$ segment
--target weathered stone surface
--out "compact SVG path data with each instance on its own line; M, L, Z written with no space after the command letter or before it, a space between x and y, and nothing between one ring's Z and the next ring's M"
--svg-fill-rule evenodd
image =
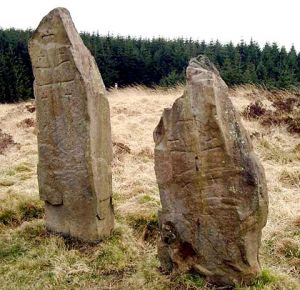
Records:
M250 139L233 107L228 95L227 87L216 69L205 56L201 56L191 60L187 69L187 86L184 95L175 101L171 109L165 109L162 117L154 132L155 148L155 170L160 192L162 209L159 213L161 237L158 248L159 257L163 268L169 271L196 271L206 277L210 282L221 285L231 285L240 282L247 283L259 273L260 269L258 254L261 238L261 232L267 220L268 204L267 190L264 171L254 154Z
M111 171L112 149L109 105L107 100L105 87L94 59L83 43L73 23L68 10L61 8L56 8L44 17L30 40L29 50L35 78L34 89L36 100L38 135L38 152L39 156L38 171L40 198L45 201L47 229L87 241L97 241L110 234L113 228L114 222L112 203L112 190Z

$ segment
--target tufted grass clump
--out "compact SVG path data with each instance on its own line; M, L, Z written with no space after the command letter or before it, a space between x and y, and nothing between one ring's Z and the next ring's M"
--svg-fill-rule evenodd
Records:
M272 283L276 282L278 279L273 273L268 270L264 269L261 273L257 278L253 285L256 289L264 289L265 286Z
M39 200L32 199L30 200L21 201L18 205L18 210L20 217L21 220L28 221L34 219L39 219L43 217L44 215L44 204L43 202Z
M15 181L11 179L6 178L2 178L1 180L0 178L0 186L5 187L9 187L14 185L15 183Z
M155 212L142 212L138 213L129 214L126 216L126 220L131 227L135 230L140 230L146 226L148 224L158 225L158 220L157 213Z
M276 249L278 253L284 255L284 257L289 258L295 258L300 259L300 236L298 239L288 238L284 238L280 240L277 244L277 249Z
M126 216L126 221L133 230L139 233L141 233L147 226L151 227L155 227L158 228L158 220L157 213L155 212L143 212L139 213L129 214Z
M266 138L262 138L259 142L259 148L262 152L262 156L264 160L271 160L281 164L287 164L291 163L295 161L300 161L300 152L297 151L299 150L285 150L282 148L275 144L271 144Z
M15 226L20 224L25 221L29 221L35 219L41 219L44 215L44 205L42 201L35 199L15 199L11 198L3 204L0 208L0 224L7 226ZM6 202L8 205L7 207Z
M267 269L264 269L260 274L253 282L254 283L250 286L238 286L238 285L233 289L238 290L299 290L297 282L290 280L286 275L278 274L274 272Z
M284 169L280 172L279 181L280 181L285 185L291 187L296 186L300 188L300 170L288 169Z
M158 220L157 213L155 212L138 212L140 213L128 214L125 219L125 220L128 225L132 228L135 235L138 239L151 244L155 244L158 238L159 232Z
M3 209L0 213L0 224L7 225L11 225L19 223L19 220L17 212L11 209Z
M15 171L19 173L27 172L31 172L32 170L29 163L21 163L17 165L14 168Z

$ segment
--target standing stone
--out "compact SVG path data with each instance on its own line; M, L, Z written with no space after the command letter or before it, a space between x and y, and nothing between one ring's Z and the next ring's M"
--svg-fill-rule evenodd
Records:
M195 271L206 277L209 282L219 285L233 285L237 283L248 283L261 271L258 256L261 239L261 232L267 220L268 206L267 188L264 171L254 154L250 139L233 107L228 95L228 89L217 70L206 57L202 56L191 60L187 69L187 86L184 95L175 101L172 108L164 110L163 116L154 132L155 148L155 170L161 197L162 209L159 213L159 220L161 235L158 248L158 253L163 269L170 271Z
M87 241L97 241L110 234L113 228L114 220L112 205L112 188L111 171L112 149L109 105L106 95L105 87L94 59L80 37L73 23L69 11L63 8L56 8L44 17L30 40L29 49L35 79L34 88L37 110L38 144L38 177L40 197L45 201L46 223L47 228L52 231Z

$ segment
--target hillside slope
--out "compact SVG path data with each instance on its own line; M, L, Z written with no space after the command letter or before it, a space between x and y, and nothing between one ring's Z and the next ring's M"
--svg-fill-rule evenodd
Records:
M179 88L170 91L152 90L140 87L120 89L109 92L114 150L113 169L113 190L115 210L117 221L116 229L112 237L97 245L88 245L69 239L64 239L46 232L43 219L43 203L38 200L38 190L36 174L37 152L35 125L35 116L33 102L0 105L0 289L125 289L129 287L133 289L206 289L205 283L202 279L188 275L177 277L169 277L160 273L156 252L157 222L156 215L160 202L153 166L153 147L152 133L160 118L163 108L170 106L182 93L183 89ZM243 122L251 135L255 149L265 168L268 183L270 202L270 210L268 222L263 232L263 240L261 250L261 261L264 271L252 289L300 289L299 281L300 277L300 140L296 125L291 120L299 108L295 105L292 111L284 108L288 98L300 99L286 92L271 93L251 86L243 86L231 90L231 98L236 108L244 115ZM261 100L247 109L248 104ZM275 121L287 115L282 122Z

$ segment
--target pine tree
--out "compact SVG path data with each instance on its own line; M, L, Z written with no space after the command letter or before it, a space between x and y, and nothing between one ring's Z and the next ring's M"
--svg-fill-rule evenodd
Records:
M94 56L104 81L107 87L113 86L116 82L121 86L140 84L151 86L159 85L172 86L184 80L186 67L190 58L195 57L200 54L206 54L219 70L221 75L229 86L246 83L262 84L270 88L287 88L300 85L300 53L297 54L294 46L287 52L285 48L279 48L276 43L267 44L261 49L255 41L251 40L248 44L242 40L236 46L232 42L222 45L218 40L207 43L183 38L168 40L161 38L146 39L108 35L102 37L98 32L92 34L84 32L81 37ZM0 102L12 102L33 97L32 89L33 77L27 46L28 40L32 33L32 30L0 29Z
M258 65L256 70L256 74L258 79L258 83L261 84L262 84L266 85L267 83L267 71L262 61L260 61Z

